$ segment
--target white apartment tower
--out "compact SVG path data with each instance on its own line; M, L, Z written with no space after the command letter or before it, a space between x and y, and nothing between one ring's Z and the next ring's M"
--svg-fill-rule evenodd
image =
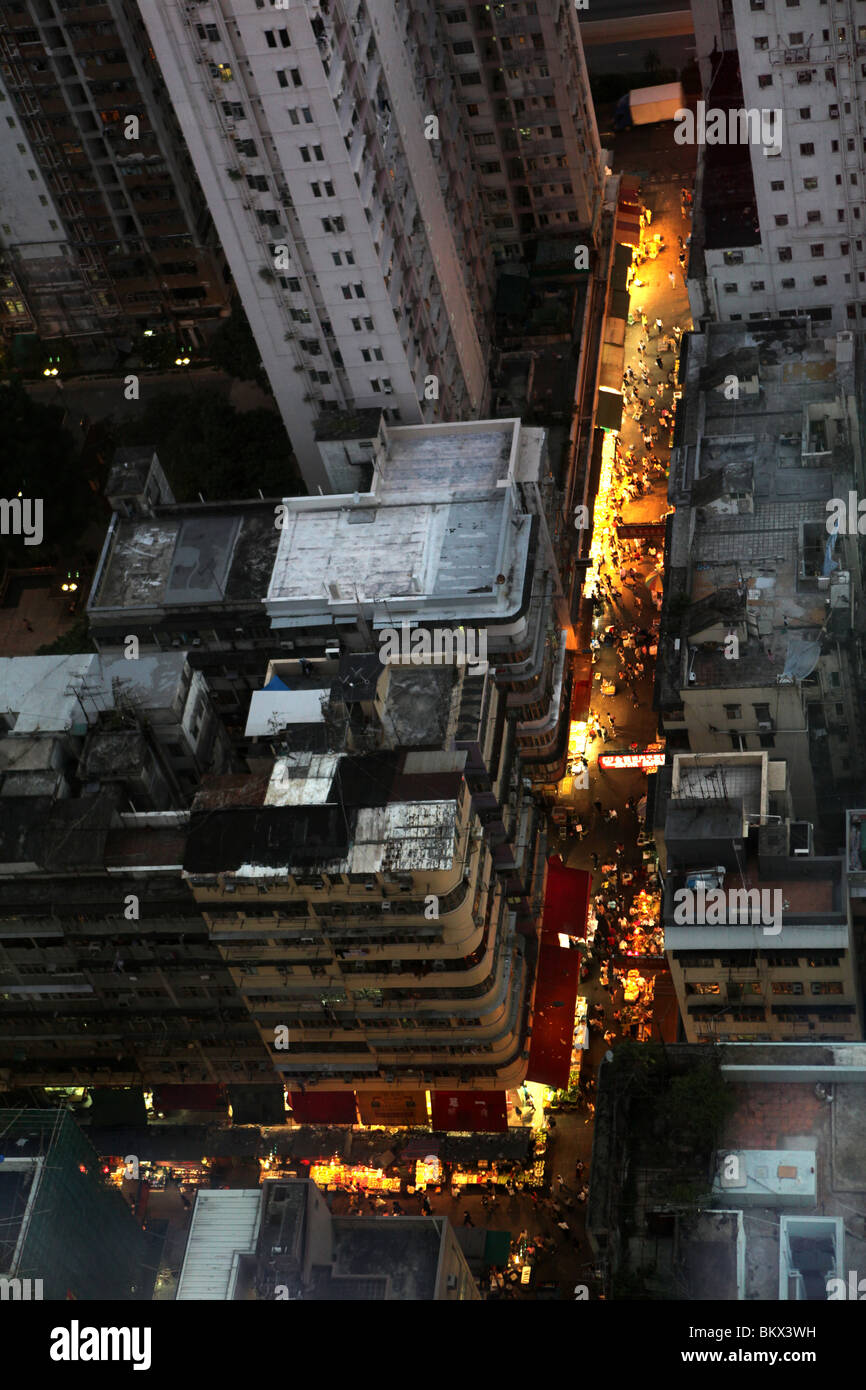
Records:
M697 48L708 105L716 105L717 77L734 58L738 64L743 108L782 110L781 150L765 154L761 144L749 145L742 173L747 181L750 164L757 224L753 235L738 236L736 224L726 232L703 204L713 198L710 148L701 152L689 286L694 321L810 316L813 321L826 322L828 334L860 326L866 308L866 0L693 0Z
M315 444L317 419L327 414L382 410L395 423L476 418L486 410L490 327L497 261L521 254L521 241L546 229L597 234L603 173L576 16L561 0L461 8L394 0L204 0L200 3L137 0L308 489L339 492L349 486L345 472L332 476Z

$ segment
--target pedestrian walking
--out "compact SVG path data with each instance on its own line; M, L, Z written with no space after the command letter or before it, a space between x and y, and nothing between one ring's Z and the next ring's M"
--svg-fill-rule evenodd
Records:
M657 355L655 359L656 365L659 370L664 370L664 365L660 355Z
M470 1213L468 1210L464 1212L462 1225L465 1227L471 1227L475 1226Z
M657 335L662 331L663 327L663 323L660 318L656 318L655 323L655 327Z
M596 852L592 852L591 857L592 865L594 871L597 871L599 867L599 857Z
M670 282L671 288L676 288L676 277L674 272L671 269L668 273L668 277Z

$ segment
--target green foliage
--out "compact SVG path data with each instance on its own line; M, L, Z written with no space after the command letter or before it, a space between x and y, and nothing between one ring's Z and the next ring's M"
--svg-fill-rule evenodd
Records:
M97 651L90 637L86 615L80 615L67 631L50 644L44 645L37 649L36 656L75 654Z
M167 369L174 366L178 353L177 341L173 334L159 333L149 337L142 336L140 344L140 356L144 366L153 369Z
M155 396L138 417L115 427L116 442L121 445L154 444L178 501L197 501L200 491L207 501L238 500L257 497L259 488L266 498L295 495L305 492L280 417L266 409L238 413L221 392L197 389L189 394Z
M661 1102L666 1125L679 1144L690 1147L696 1153L708 1152L716 1146L725 1123L734 1111L737 1104L734 1091L724 1078L717 1057L712 1055L683 1074L672 1077Z
M11 499L21 492L24 497L43 500L43 545L25 546L22 538L11 536L0 538L0 562L22 568L48 563L59 554L69 553L75 538L85 529L93 511L93 495L76 465L74 439L62 424L66 408L61 404L47 405L30 397L19 380L0 382L0 497Z
M207 350L210 361L227 373L240 380L252 381L270 394L270 385L262 366L260 354L247 319L239 302L235 301L231 316L223 320L209 341Z

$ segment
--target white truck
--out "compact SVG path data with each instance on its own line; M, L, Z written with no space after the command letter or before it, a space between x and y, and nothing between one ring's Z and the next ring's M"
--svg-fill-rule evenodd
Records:
M676 82L632 90L619 100L614 113L614 129L624 130L632 127L674 119L676 112L686 106L681 82Z

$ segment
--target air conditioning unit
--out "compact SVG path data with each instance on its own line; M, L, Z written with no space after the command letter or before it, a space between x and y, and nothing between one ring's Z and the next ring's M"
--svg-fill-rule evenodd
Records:
M382 912L392 912L392 904L388 901L383 901L380 906Z
M325 658L333 660L339 659L341 652L340 646L336 644L330 644L325 646Z
M453 1290L457 1288L457 1274L452 1273L447 1276L446 1284L447 1290Z
M758 729L768 731L772 730L773 725L771 720L759 720L757 725Z

